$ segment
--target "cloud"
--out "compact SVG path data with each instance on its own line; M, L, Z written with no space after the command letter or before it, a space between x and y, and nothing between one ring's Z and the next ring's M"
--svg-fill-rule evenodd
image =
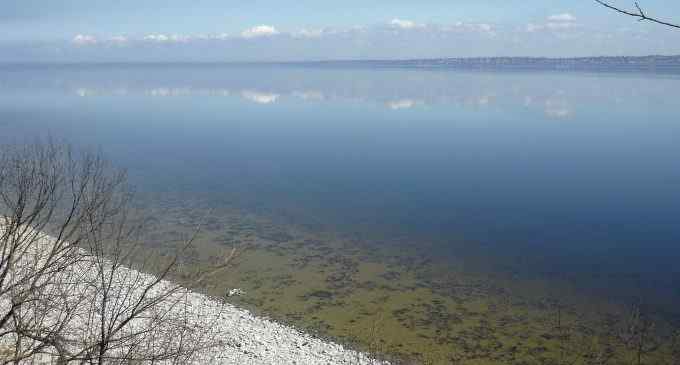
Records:
M405 29L411 29L420 28L424 27L424 25L416 23L410 20L406 20L395 18L390 23L390 25L396 28Z
M159 34L150 34L145 36L144 36L142 40L145 41L161 43L183 43L188 42L192 40L192 36L181 35L175 34L171 35Z
M554 22L550 22L545 25L546 28L552 30L562 30L571 29L577 27L577 24L575 23Z
M191 95L191 89L187 88L171 88L162 87L156 88L150 90L146 90L145 93L150 96L157 97L173 97Z
M563 99L549 99L545 101L544 111L546 115L551 118L561 119L570 117L573 113L572 109L567 101Z
M306 101L320 101L325 100L325 96L323 92L316 90L311 90L307 91L294 91L292 95Z
M325 29L302 29L292 34L293 38L318 38L322 37L325 33Z
M232 38L231 34L225 33L221 33L217 34L201 34L189 36L185 36L186 41L222 41L227 40Z
M496 34L495 28L493 25L486 23L471 23L457 22L451 25L447 25L437 28L441 31L447 32L470 33L478 33L491 36L495 36Z
M493 30L493 26L492 26L489 24L483 23L479 23L481 24L476 24L476 28L480 31L485 32L490 32Z
M107 39L106 41L111 43L118 44L123 44L128 42L128 38L127 37L118 35L119 36L113 36Z
M96 37L89 35L77 34L72 40L72 42L76 45L80 46L91 45L97 44L97 40Z
M422 104L422 102L420 101L409 99L399 99L401 100L396 100L387 102L387 105L390 109L395 110L409 109Z
M261 92L253 90L241 90L241 95L244 99L260 104L266 104L275 103L279 99L280 95L275 93Z
M246 30L241 33L242 37L247 39L260 37L268 37L280 34L280 33L275 27L267 25L259 25Z
M169 37L163 34L151 34L143 37L143 40L147 41L158 42L165 42L169 41Z
M576 28L580 25L576 22L576 18L572 15L568 13L564 13L562 14L557 14L547 17L547 22L539 24L530 23L526 27L526 31L530 33L547 30L550 31L560 31L572 29Z
M146 42L167 43L185 43L190 41L193 39L191 36L176 34L169 35L163 34L150 34L145 36L141 39Z
M98 93L94 90L86 88L79 88L75 90L76 95L80 96L78 97L83 97L96 96L97 94Z
M544 29L545 27L544 25L540 25L532 23L528 23L526 27L526 31L530 33L536 32Z
M179 29L165 31L138 33L133 29L120 29L113 33L102 33L78 29L65 41L57 41L39 46L27 45L17 51L12 51L7 48L0 49L0 60L25 58L103 60L249 61L283 61L351 59L403 59L490 56L504 55L513 56L540 56L559 57L610 54L614 55L660 53L678 53L680 34L654 37L659 34L645 28L633 27L621 30L591 23L572 14L553 12L519 23L450 21L445 23L426 22L416 17L387 18L381 22L361 27L323 25L309 26L302 25L285 28L274 27L275 23L254 23L227 34L218 29L211 32L181 33ZM644 36L647 40L634 45L629 41L636 40L636 36Z
M177 34L170 36L170 41L173 42L187 42L192 40L192 38L191 36L181 35L175 35Z
M546 30L553 31L560 31L573 29L578 27L578 24L574 23L559 23L552 22L544 24L533 24L531 23L526 26L526 31L530 33Z
M572 22L576 21L576 19L572 14L568 13L561 13L563 14L558 14L552 15L547 18L548 21L553 22Z

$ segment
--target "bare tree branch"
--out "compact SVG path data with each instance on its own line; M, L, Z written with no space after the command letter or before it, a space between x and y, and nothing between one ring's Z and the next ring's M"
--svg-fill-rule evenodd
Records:
M124 172L112 168L100 154L88 153L74 155L69 147L49 141L20 146L0 146L0 345L11 345L12 355L8 358L0 358L0 364L50 360L59 364L76 363L99 364L162 363L187 364L200 351L214 347L218 340L210 337L211 332L196 327L187 308L198 304L188 302L188 289L168 280L178 269L178 258L191 248L200 228L179 246L176 253L163 260L143 247L145 224L133 211L133 198ZM206 278L226 268L238 253L235 249L227 253L221 265L196 274L197 279L184 284L200 283Z
M649 16L646 13L639 4L638 1L634 3L637 10L628 10L616 7L602 0L594 0L598 3L605 7L620 13L637 18L638 18L638 21L647 21L671 27L680 29L680 25L675 24L660 20L657 18Z

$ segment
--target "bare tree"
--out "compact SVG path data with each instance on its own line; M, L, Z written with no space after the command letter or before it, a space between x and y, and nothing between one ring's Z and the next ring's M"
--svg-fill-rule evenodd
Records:
M196 326L196 312L194 307L201 304L189 302L187 289L166 280L176 274L179 258L193 243L195 234L183 241L174 253L161 258L143 247L144 223L134 213L132 195L124 172L114 169L97 153L73 153L67 145L40 141L28 145L0 147L0 347L0 363L15 363L38 359L64 364L75 362L92 364L117 363L187 363L197 356L199 351L218 345L218 340L210 337L210 332ZM208 273L194 273L195 282L199 282L227 266L237 253L234 249L224 260L224 264Z
M680 28L680 25L661 20L657 18L648 15L642 8L638 2L634 2L635 10L629 10L621 8L614 6L609 3L602 0L595 0L596 2L605 7L615 11L622 14L634 17L638 19L638 21L647 21L675 28Z

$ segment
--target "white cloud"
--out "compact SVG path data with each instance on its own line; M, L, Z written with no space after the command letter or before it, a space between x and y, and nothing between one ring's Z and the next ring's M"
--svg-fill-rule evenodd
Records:
M411 29L420 28L424 27L424 25L416 23L410 20L406 20L394 18L390 23L391 26L402 29Z
M396 100L387 102L387 105L390 109L395 110L409 109L422 104L422 102L420 101L409 99L399 99L401 100Z
M493 98L489 95L481 95L483 96L479 96L475 101L475 104L479 106L486 106L490 104L492 99Z
M170 40L170 39L167 35L161 34L151 34L143 37L143 40L147 41L160 42L166 42Z
M531 33L545 30L554 31L559 31L573 29L579 26L575 23L560 23L550 22L552 23L540 24L528 24L526 27L526 31Z
M546 24L546 28L547 28L551 30L562 30L575 28L577 25L574 23L555 22L551 22Z
M243 90L240 95L245 99L256 103L263 104L268 104L276 102L280 98L280 94L271 93L265 92L261 92L253 90Z
M208 41L215 40L220 41L227 40L231 38L231 35L227 33L220 33L218 34L201 34L192 36L188 36L186 37L187 41L191 40L204 41Z
M281 33L274 27L267 25L260 25L243 31L241 34L243 38L248 38L267 37L277 35Z
M493 25L485 23L471 23L457 22L453 24L440 27L439 30L443 31L454 32L463 32L480 33L492 36L496 36L496 33Z
M560 119L570 117L573 113L572 109L567 101L562 99L549 99L545 101L544 112L548 117Z
M189 42L192 38L192 37L184 35L172 34L174 35L156 34L150 34L143 37L144 42L145 41L163 43L182 43Z
M572 22L576 21L576 19L572 14L568 13L561 13L563 14L558 14L552 15L547 18L548 21L553 22Z
M86 88L79 88L75 90L76 95L77 95L80 97L96 96L96 94L97 94L95 90Z
M157 97L171 97L191 95L191 90L188 88L170 88L160 87L162 88L157 88L144 91L147 95Z
M557 14L547 17L547 22L541 24L537 24L531 23L526 26L526 31L530 33L547 30L550 31L562 31L572 29L579 27L579 23L576 23L576 18L572 15L568 13L561 14Z
M532 24L534 23L529 23L528 25L527 23L526 30L527 32L531 33L542 30L546 27L542 25Z
M477 28L481 31L485 32L489 32L492 31L493 27L489 24L481 23L482 24L477 24Z
M293 37L298 38L319 38L323 36L325 32L324 29L302 29L292 34Z
M294 91L293 94L294 96L306 101L320 101L325 100L325 96L322 91L313 90L310 90L306 91Z
M127 37L118 35L119 36L113 36L107 39L107 41L112 43L119 44L123 44L127 42L128 40L128 38Z
M78 46L91 45L97 44L97 40L94 36L88 35L78 34L73 38L72 42Z
M175 35L177 34L170 36L170 41L173 42L187 42L191 40L191 38L190 36L180 35Z

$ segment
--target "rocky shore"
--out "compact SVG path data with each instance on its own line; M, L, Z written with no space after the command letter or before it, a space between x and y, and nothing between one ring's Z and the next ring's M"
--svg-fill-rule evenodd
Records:
M197 364L251 365L260 364L333 365L338 364L355 365L384 363L372 359L365 354L346 348L341 345L320 339L289 326L264 318L219 299L181 288L169 281L159 281L148 294L152 296L161 293L172 293L170 297L155 304L150 313L134 319L128 324L130 333L147 331L149 317L160 312L165 319L182 321L183 328L191 328L192 336L187 338L189 342L197 343L204 340L207 345L196 349L191 362ZM50 302L51 308L69 308L72 318L63 322L68 328L63 333L75 336L72 343L77 353L77 339L92 331L92 326L98 321L95 317L108 316L108 311L92 310L92 305L98 300L84 300L89 295L100 295L90 289L97 279L91 257L82 251L82 258L65 270L51 277L50 282L44 284L65 294L58 297L62 304ZM157 281L154 276L119 266L114 273L109 293L118 293L122 297L109 298L109 302L120 308L143 297L146 285ZM17 264L10 276L18 276L25 270L37 267L54 241L50 236L42 235ZM44 349L35 357L25 359L27 363L56 363L56 354ZM172 331L156 330L162 339L155 340L155 344L173 343L179 340ZM5 313L11 307L14 299L10 294L0 295L0 312ZM47 323L63 320L63 311L42 311ZM0 343L0 360L4 351L12 351L13 344L7 335ZM108 270L111 266L107 263L104 270Z
M319 339L290 327L275 322L265 318L258 317L247 311L198 293L187 292L193 321L221 339L222 345L218 348L208 350L199 356L199 363L224 364L299 364L379 364L364 354L345 348L341 345Z

